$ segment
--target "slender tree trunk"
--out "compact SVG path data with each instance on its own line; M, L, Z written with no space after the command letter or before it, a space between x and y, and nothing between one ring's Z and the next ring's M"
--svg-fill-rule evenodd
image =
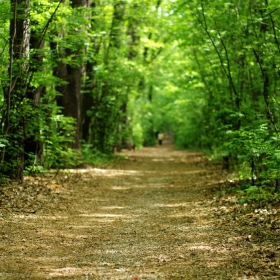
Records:
M30 43L30 49L32 50L30 54L30 59L32 62L29 69L30 75L30 81L27 85L27 91L26 96L30 101L31 105L34 109L34 113L27 122L32 122L32 127L28 126L25 137L24 146L25 157L29 158L30 154L34 155L33 162L26 162L31 165L40 164L42 167L44 163L43 150L43 144L40 140L40 115L38 111L41 105L40 102L41 96L45 95L46 89L44 86L33 87L31 84L32 79L35 73L42 69L43 61L43 56L42 52L44 48L44 41L41 33L38 37L35 32L31 32Z
M88 143L90 139L90 127L92 118L89 112L91 112L93 108L94 102L94 90L96 86L95 80L95 76L94 67L98 64L95 58L99 52L101 43L97 43L96 37L90 42L94 47L94 58L87 61L86 66L86 80L83 86L83 92L81 102L81 137L85 143ZM96 3L92 2L91 4L92 14L95 14ZM91 25L95 27L95 20L93 16L91 19Z
M269 68L266 62L266 57L264 57L264 50L266 43L266 35L270 27L271 29L270 22L274 28L273 21L269 22L265 15L267 11L268 5L268 1L264 0L266 9L260 9L260 13L263 20L260 24L259 31L258 35L256 27L254 24L254 31L256 39L258 40L257 49L253 48L252 49L260 70L263 82L263 96L267 111L267 116L275 132L275 133L279 135L279 130L275 115L269 100L271 95L271 87L270 74L268 71ZM278 45L276 40L276 44L278 48Z

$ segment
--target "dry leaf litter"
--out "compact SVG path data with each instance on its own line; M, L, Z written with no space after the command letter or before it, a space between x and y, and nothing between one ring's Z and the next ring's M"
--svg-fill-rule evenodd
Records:
M228 185L227 174L222 171L220 166L208 162L201 153L175 150L171 144L165 142L163 146L119 153L125 158L118 163L96 168L92 167L76 170L66 170L59 173L35 177L26 177L23 184L12 182L0 187L1 208L0 213L0 251L0 279L184 279L280 279L280 210L279 206L257 208L233 203L234 198L229 196L217 197L217 191L223 191Z

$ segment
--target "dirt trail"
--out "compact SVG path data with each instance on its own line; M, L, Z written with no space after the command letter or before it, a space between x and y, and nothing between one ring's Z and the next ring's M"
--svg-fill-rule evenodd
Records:
M231 227L231 217L218 219L223 214L213 199L217 187L223 180L220 168L214 165L206 165L201 154L175 150L171 144L165 142L163 146L132 151L123 152L127 159L105 169L93 168L63 175L63 180L51 185L52 203L31 213L14 213L1 217L1 250L0 279L182 279L278 279L279 263L275 259L273 268L263 269L254 256L257 249L247 240L249 232L239 232L239 226ZM247 252L253 258L256 268L250 263ZM272 278L257 278L268 276Z

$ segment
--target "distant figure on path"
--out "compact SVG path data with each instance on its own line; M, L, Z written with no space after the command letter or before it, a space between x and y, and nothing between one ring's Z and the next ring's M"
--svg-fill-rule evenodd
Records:
M161 132L159 132L158 135L158 144L161 145L162 145L162 142L164 138L164 134Z

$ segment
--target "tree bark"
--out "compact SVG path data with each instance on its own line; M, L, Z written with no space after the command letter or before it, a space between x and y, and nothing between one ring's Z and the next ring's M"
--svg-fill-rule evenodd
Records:
M72 148L77 149L79 153L81 148L80 142L82 129L81 128L82 123L81 114L81 94L83 73L84 69L84 65L81 63L78 65L70 64L66 64L60 61L55 72L55 76L67 82L67 84L63 85L57 87L57 91L61 93L57 100L57 104L62 107L62 112L64 116L72 117L76 120L75 131L75 141L72 146ZM86 8L90 7L92 0L72 0L72 8ZM85 49L80 49L76 50L66 49L64 52L66 57L72 56L78 58Z

